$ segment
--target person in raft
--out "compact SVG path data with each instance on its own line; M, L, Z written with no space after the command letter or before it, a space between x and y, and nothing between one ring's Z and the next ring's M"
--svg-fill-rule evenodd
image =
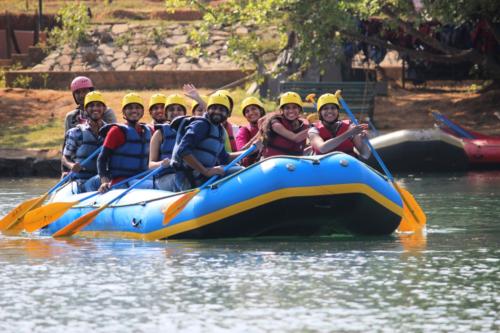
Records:
M309 130L308 134L314 154L325 154L334 151L340 151L356 157L360 156L367 160L370 156L370 150L365 141L367 137L367 131L368 126L365 124L355 125L346 120L339 120L339 116L340 104L337 97L333 94L328 94L321 95L317 102L317 107L319 119Z
M167 120L165 112L165 106L167 98L164 94L157 93L151 96L149 100L149 112L152 119L151 124L153 128L157 125L160 125L166 122Z
M110 186L124 179L142 172L148 169L150 139L151 139L151 130L149 126L138 121L144 116L144 103L142 97L135 93L129 93L122 98L122 113L126 123L124 124L109 124L102 127L100 133L105 137L102 150L98 157L97 167L101 182L99 189L100 193L109 190ZM153 181L148 180L141 184L140 188L153 188ZM129 185L133 185L132 181Z
M173 94L168 96L165 105L166 116L167 118L167 123L171 123L175 118L181 116L186 116L188 107L188 102L184 96L179 94Z
M309 127L308 123L300 118L302 110L302 101L299 95L294 92L286 92L280 98L278 114L270 115L263 121L261 131L264 147L262 153L262 158L265 158L278 155L290 155L301 156L305 147L308 129Z
M166 191L175 191L180 186L176 187L175 183L176 179L175 175L175 171L171 165L171 162L173 150L176 140L176 132L169 124L165 123L166 124L156 125L156 130L152 136L150 145L149 168L153 169L161 166L165 168L154 178L154 188ZM185 110L187 107L187 101L182 95L172 95L167 98L165 113L170 112L170 117L174 117L185 115Z
M181 137L175 145L173 155L173 160L172 164L176 170L176 186L180 186L175 191L180 191L199 186L209 178L215 175L224 175L223 165L228 163L241 154L241 152L229 153L225 150L225 132L222 125L229 115L230 102L226 95L215 93L209 97L207 105L207 111L203 117L192 117L190 122L184 130L179 129ZM238 166L231 169L228 173L234 173L242 168Z
M259 128L259 120L265 116L264 104L256 97L246 97L241 104L241 111L248 122L248 125L240 127L240 128L236 137L236 145L238 151L245 150L260 139ZM247 157L240 162L244 166L248 166L256 162L258 155L256 154L253 156Z
M74 127L79 124L85 124L86 120L86 115L84 111L84 102L86 95L90 92L95 90L92 81L87 77L83 76L79 76L71 81L70 87L74 100L77 106L74 110L67 113L65 117L65 133L70 129ZM117 120L115 115L112 109L106 107L103 117L103 121L106 123L115 123Z
M222 125L227 133L225 145L226 151L231 152L236 152L237 150L237 146L236 144L233 125L226 119ZM219 90L215 92L218 93L225 95L229 100L230 104L228 119L231 115L234 107L234 99L231 95L228 90Z
M86 122L70 129L66 134L64 147L61 161L63 165L73 172L73 177L76 181L78 193L93 191L98 190L100 183L100 179L97 173L97 157L91 160L84 165L79 164L84 160L103 144L103 139L99 134L99 129L106 124L102 118L107 106L101 93L97 91L93 91L86 94L83 106L86 114Z

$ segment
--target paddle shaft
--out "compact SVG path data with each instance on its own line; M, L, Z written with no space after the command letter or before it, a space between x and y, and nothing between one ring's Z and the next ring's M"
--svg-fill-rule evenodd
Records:
M48 193L49 195L59 188L62 184L66 183L74 174L74 172L70 172L54 186L48 191ZM80 163L81 165L85 165L87 163L99 154L102 149L102 147L100 147L97 149Z
M228 170L233 167L240 161L244 158L251 154L256 148L256 147L255 143L243 152L227 165L223 168L224 172L230 171ZM208 180L203 184L199 188L202 189L208 186L214 182L220 176L218 175L214 175Z
M378 153L367 138L364 138L364 142L368 145L372 153L375 157L377 161L384 171L389 180L393 185L400 195L404 203L408 208L412 214L414 218L418 221L417 215L411 207L410 203L406 200L405 196L401 193L397 185L395 184L393 176L388 169L385 164L382 160ZM359 123L342 97L339 96L339 100L342 105L355 125L359 125Z
M452 130L456 133L462 137L469 139L475 139L475 137L463 129L459 126L453 123L453 122L443 115L439 113L435 112L431 112L432 115L438 120L442 122Z

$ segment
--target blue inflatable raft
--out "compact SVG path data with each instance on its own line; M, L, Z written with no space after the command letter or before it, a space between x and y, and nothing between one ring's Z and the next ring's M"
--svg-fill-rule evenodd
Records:
M324 236L339 233L370 235L388 235L398 227L402 216L402 201L397 191L381 174L351 156L339 152L326 155L305 157L278 156L266 159L246 169L227 177L200 191L174 219L164 226L162 211L182 194L155 190L135 189L98 215L93 222L76 234L84 237L108 237L150 240L165 239L194 239L271 236ZM51 235L77 218L107 202L119 194L123 190L114 190L83 202L69 210L59 219L42 230L43 234ZM89 194L67 195L63 189L51 201L75 201Z

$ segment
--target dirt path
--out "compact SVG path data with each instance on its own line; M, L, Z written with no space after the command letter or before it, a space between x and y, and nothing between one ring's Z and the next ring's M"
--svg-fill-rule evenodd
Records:
M466 127L488 134L500 135L500 91L492 91L482 94L469 92L470 85L454 86L449 87L410 89L391 88L387 97L377 97L375 108L375 122L378 129L388 131L410 128L428 128L433 126L434 120L427 112L432 111L438 111L446 115L451 119ZM74 101L69 91L9 89L0 89L0 138L3 131L30 126L45 124L51 120L62 122L66 113L74 108ZM121 99L126 91L106 91L105 95L109 106L117 113L118 119L122 119L119 113ZM237 124L245 124L245 119L240 116L234 116L230 119ZM145 98L146 102L155 91L141 91L140 94ZM150 121L149 116L146 111L145 121ZM167 94L174 91L162 91Z

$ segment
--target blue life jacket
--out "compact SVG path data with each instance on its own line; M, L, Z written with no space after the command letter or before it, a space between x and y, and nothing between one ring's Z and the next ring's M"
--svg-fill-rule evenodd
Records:
M218 164L218 156L225 148L225 133L224 128L220 125L214 125L206 117L185 117L178 120L179 116L175 119L181 123L179 124L172 124L172 127L177 128L177 135L173 155L173 165L177 168L186 169L190 169L180 158L177 151L183 136L186 132L188 127L193 123L201 121L206 122L209 128L203 140L197 142L193 149L193 154L200 163L207 168L213 167Z
M168 124L159 124L154 126L156 130L160 129L162 133L162 141L160 147L160 161L167 158L172 159L173 150L175 145L176 139L176 131ZM173 167L169 167L156 176L159 177L169 173L173 173L174 171Z
M101 130L107 133L112 126L118 126L123 132L125 136L125 144L114 150L111 156L109 164L109 169L112 179L119 177L129 177L135 175L148 169L149 159L149 147L152 134L149 126L145 124L141 123L139 124L142 128L142 135L140 136L135 128L122 124L112 124L104 126Z
M95 136L94 134L87 125L82 124L75 127L74 131L77 131L77 142L81 142L81 145L77 148L75 157L74 158L74 162L81 162L84 160L103 144L103 136ZM92 159L84 164L82 169L79 173L74 173L73 176L76 179L89 179L97 174L97 156Z

